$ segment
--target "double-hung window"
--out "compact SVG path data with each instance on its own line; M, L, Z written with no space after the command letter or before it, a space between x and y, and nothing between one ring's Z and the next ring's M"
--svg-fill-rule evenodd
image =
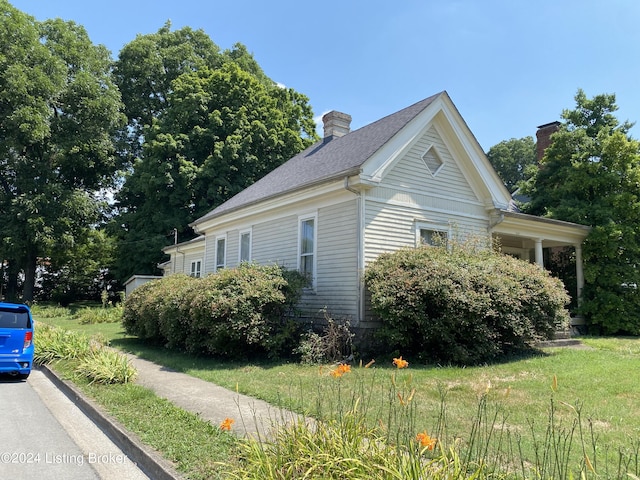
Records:
M426 245L447 247L450 236L450 226L446 224L426 223L416 223L416 246Z
M310 288L315 288L316 278L316 251L317 215L307 217L299 217L299 250L298 269L308 280Z
M251 261L251 230L240 231L239 238L239 263Z
M200 259L196 261L192 261L191 264L190 272L190 276L198 278L201 277L201 267L202 263Z
M216 271L220 270L225 268L226 264L226 236L216 238Z

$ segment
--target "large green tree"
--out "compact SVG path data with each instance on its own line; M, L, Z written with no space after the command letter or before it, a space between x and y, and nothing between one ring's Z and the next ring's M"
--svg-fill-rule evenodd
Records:
M585 242L583 251L586 283L583 293L582 311L591 325L606 333L621 333L640 334L640 270L640 237L638 230L640 223L640 143L629 136L630 123L619 121L614 114L617 109L614 94L601 94L589 99L580 89L575 97L576 109L563 111L564 121L545 153L540 168L528 187L532 199L527 209L531 213L592 226L592 230Z
M172 241L175 228L181 241L194 235L187 224L237 193L303 149L316 139L313 115L307 98L292 89L281 88L266 77L253 58L242 45L235 45L233 51L221 52L202 32L184 31L173 32L166 26L155 34L138 37L123 49L117 68L118 80L127 106L135 160L122 188L116 197L119 212L113 223L119 239L117 275L122 281L132 274L149 274L157 272L157 264L163 259L161 248ZM143 60L158 63L151 75L152 82L141 81L143 72L136 69ZM135 93L126 93L127 84Z
M0 225L0 258L7 262L8 279L7 297L16 297L18 277L24 276L23 301L32 300L38 258L50 257L72 246L80 236L85 235L87 226L96 222L98 213L94 196L96 192L112 186L119 166L113 143L113 136L124 122L119 91L111 79L111 58L106 48L92 44L85 30L74 23L55 20L40 22L14 8L5 0L0 0Z
M237 43L232 49L222 51L203 30L194 30L189 27L184 27L178 30L171 30L171 23L168 22L154 34L140 35L123 47L114 66L114 76L121 93L128 122L121 134L121 144L122 154L132 160L141 155L144 138L143 133L145 126L149 126L170 107L170 95L173 91L173 82L182 74L198 71L203 68L216 69L226 62L232 61L264 82L270 82L253 57L242 44Z
M537 163L536 146L533 137L528 136L520 139L512 138L513 139L503 141L491 147L487 153L487 157L492 165L495 169L509 191L512 192L518 188L520 184L534 174Z

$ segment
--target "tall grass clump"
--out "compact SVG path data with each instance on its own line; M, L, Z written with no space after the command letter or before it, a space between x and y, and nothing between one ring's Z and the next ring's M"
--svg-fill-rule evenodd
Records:
M75 372L89 379L90 383L111 384L117 384L128 383L134 380L137 374L136 370L131 364L128 358L120 352L106 348L95 348L85 357L81 359L75 370Z
M243 461L242 467L228 474L230 478L263 480L303 478L308 479L395 479L399 480L412 479L479 478L482 467L476 468L476 472L466 472L454 453L450 455L429 443L422 445L418 436L408 447L385 443L384 436L376 427L368 427L357 404L338 420L320 423L314 426L300 422L280 428L272 441L264 443L254 439L241 445Z
M89 337L80 333L70 331L38 322L34 337L35 350L34 355L34 364L39 365L47 365L57 361L69 361L75 363L75 372L89 379L91 383L98 383L109 384L118 383L123 384L132 381L136 375L136 371L124 353L110 349L101 339L94 337Z
M68 307L54 306L48 305L44 306L37 304L35 304L30 307L33 316L39 318L49 318L72 317L72 311Z
M76 359L85 357L90 353L92 341L90 337L77 332L69 331L42 323L37 323L34 338L34 362L38 365L45 365L57 360L65 360Z
M371 298L372 308L383 323L378 335L387 348L400 350L425 363L437 362L441 364L473 365L491 361L526 348L541 340L551 338L557 329L566 329L569 321L568 311L564 308L570 300L560 281L538 266L485 249L464 245L451 244L441 247L408 248L382 255L367 268L365 279Z
M599 444L596 430L579 402L566 402L558 392L557 378L550 379L550 397L545 428L539 429L531 419L529 431L509 424L510 411L506 403L510 391L497 394L489 386L477 396L475 409L468 418L458 419L448 409L448 387L439 384L436 392L424 392L424 387L416 383L405 359L394 358L396 368L392 373L366 365L357 367L340 363L319 371L318 388L322 393L315 407L306 413L317 421L273 422L274 433L268 438L254 438L242 443L241 461L228 467L230 478L261 479L283 479L297 478L320 479L528 479L637 479L640 472L640 442L635 438L623 446ZM438 402L431 415L420 416L418 404L434 394ZM380 389L371 387L381 384L379 375L389 379ZM379 396L385 397L382 408L373 398Z
M123 308L120 304L116 306L104 306L101 308L92 308L86 307L79 310L73 314L73 319L78 321L78 323L84 325L102 323L117 323L122 321Z
M371 411L371 396L379 393L370 388L372 379L362 374L371 364L352 369L351 365L339 364L321 374L322 397L313 415L324 419L316 422L300 421L274 425L274 434L269 438L250 439L241 445L241 462L229 468L229 478L258 479L287 479L296 478L319 479L425 479L488 478L486 465L480 464L464 463L456 448L448 450L445 444L429 434L425 428L419 428L414 406L415 387L411 383L411 374L390 376L389 389L386 393L388 411ZM377 373L372 368L370 372L373 378ZM490 478L502 478L496 474Z

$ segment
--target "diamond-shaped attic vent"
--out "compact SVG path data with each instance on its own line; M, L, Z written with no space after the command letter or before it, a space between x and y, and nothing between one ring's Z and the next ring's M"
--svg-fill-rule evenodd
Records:
M427 167L433 176L435 175L442 166L444 162L442 161L435 148L430 147L421 157Z

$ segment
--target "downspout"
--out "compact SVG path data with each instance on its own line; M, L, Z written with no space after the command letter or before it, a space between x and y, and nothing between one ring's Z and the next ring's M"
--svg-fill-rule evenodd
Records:
M182 256L182 273L184 273L185 259L185 253L180 251L178 245L178 237L177 228L174 228L174 245L176 249L176 256L175 261L173 265L173 271L174 275L176 273L177 255L179 252Z
M196 235L204 235L204 249L201 270L201 277L205 277L207 274L207 261L208 257L207 255L208 247L208 243L207 239L206 234L201 231L195 222L189 225L192 229Z
M357 286L358 324L364 320L364 285L363 281L364 265L364 235L365 200L361 191L355 189L349 185L349 178L347 175L344 180L344 188L357 196L357 218L356 227L357 249Z
M182 256L182 273L185 273L185 268L184 270L185 264L185 253L180 251L178 246L176 244L176 253L180 253ZM176 260L177 262L177 258L176 256Z
M493 228L504 221L504 215L503 213L499 213L499 214L495 220L489 223L488 230L490 244L493 250L494 245L493 238Z

